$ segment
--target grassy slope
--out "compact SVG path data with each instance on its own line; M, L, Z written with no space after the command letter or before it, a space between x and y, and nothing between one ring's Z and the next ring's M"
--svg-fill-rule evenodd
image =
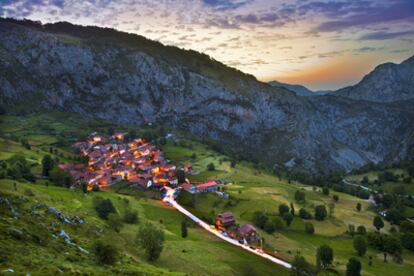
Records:
M158 200L154 200L147 197L120 195L113 192L99 192L103 196L111 198L121 214L125 207L123 201L118 198L127 197L132 208L138 210L142 220L148 220L161 225L165 229L166 237L165 247L160 259L154 263L148 264L145 260L143 252L134 243L138 225L126 225L119 234L108 228L104 222L97 217L92 207L92 195L84 196L79 192L53 186L45 187L44 181L38 180L36 184L17 182L18 190L13 192L11 180L0 180L0 193L8 196L24 194L27 187L35 193L35 197L27 197L30 201L27 208L31 207L35 200L57 208L67 214L83 216L89 224L105 229L105 235L120 248L124 256L115 268L97 266L91 257L79 257L77 251L68 249L60 243L53 241L45 247L39 247L34 244L30 245L30 253L25 255L21 254L23 244L10 238L1 241L10 251L13 257L4 263L0 263L0 270L11 268L23 274L29 268L33 275L42 272L48 274L55 273L59 264L64 268L69 270L101 274L106 270L123 268L156 275L165 274L169 271L176 271L194 275L239 275L255 273L262 275L270 275L276 273L284 275L287 271L254 255L240 250L211 236L197 227L189 228L189 236L185 239L181 238L181 227L182 215L170 207L164 205ZM85 123L76 117L68 117L64 120L57 114L52 117L45 115L30 117L23 119L16 117L2 117L2 132L0 140L0 159L5 159L16 153L23 154L33 165L33 172L40 172L40 161L43 155L47 153L51 145L56 147L54 136L64 133L71 133L78 135L79 129L85 130L98 129L100 124L96 122ZM78 229L64 228L84 248L91 251L91 245L96 236L86 234L86 229L82 227ZM3 230L13 227L31 230L30 218L27 220L1 220ZM20 143L9 140L10 133L22 137L26 137L32 146L30 150L25 149ZM64 254L60 254L64 249L80 258L75 263L68 261ZM73 162L64 158L71 155L71 150L58 147L59 153L58 157L63 153L62 161ZM38 123L50 125L53 130L44 131L39 127ZM30 267L28 261L35 258L37 255L42 257ZM55 243L59 244L61 252L55 249ZM258 264L253 268L248 267L251 262ZM46 231L40 226L39 231Z
M161 218L166 234L166 243L162 256L156 263L149 265L144 261L142 252L130 241L134 239L137 226L126 226L119 235L106 228L91 208L90 196L85 198L82 194L55 187L46 187L37 185L32 187L37 196L44 195L45 202L52 202L54 206L75 214L86 212L89 219L109 231L111 238L123 248L124 253L132 256L146 269L155 269L152 265L173 271L181 271L192 274L224 275L233 274L251 274L247 264L255 263L254 269L260 275L283 274L287 271L237 249L212 237L197 227L189 229L189 236L186 240L180 237L181 214L155 200L144 197L129 197L132 206L139 211L141 217L158 223ZM307 201L304 205L294 204L297 211L302 207L312 210L315 205L331 203L331 197L322 195L320 191L313 191L311 187L295 183L290 184L254 167L250 164L238 163L235 168L231 168L228 159L193 141L186 141L186 146L180 146L170 143L162 147L167 157L176 163L192 163L198 174L189 177L194 180L203 180L209 178L225 179L232 183L227 186L227 192L240 201L233 206L228 206L227 200L221 199L212 194L199 196L194 211L198 215L213 217L221 211L228 210L234 212L239 224L249 222L252 213L257 210L264 210L276 214L278 204L293 202L294 191L302 188L306 194ZM317 233L311 237L303 232L304 221L296 217L289 229L272 235L260 232L265 239L266 243L286 259L291 259L297 249L311 262L314 262L315 248L324 243L330 244L335 250L335 267L342 271L348 258L355 255L350 237L344 234L348 224L364 225L371 230L373 213L368 210L367 203L349 195L338 193L340 199L336 206L334 216L323 222L313 221ZM98 122L81 120L77 117L66 116L62 118L59 114L51 115L30 116L25 119L14 117L3 117L2 128L3 132L0 142L0 159L17 152L22 153L36 164L56 139L56 135L71 135L76 136L88 131L107 129L107 125ZM366 256L362 258L364 275L377 275L395 271L399 275L410 275L414 267L414 255L405 250L403 256L405 264L401 265L390 262L384 265L381 253L370 249ZM29 152L18 143L4 140L11 133L27 137L33 146ZM120 195L110 192L100 193L112 198L118 209L122 210L122 204L117 199ZM206 165L213 162L217 170L212 172L206 171ZM360 201L364 207L364 211L357 213L354 206ZM84 240L87 245L91 243L90 237L79 234L79 239ZM374 266L368 267L368 254L374 257ZM53 130L44 131L39 125L50 125ZM58 149L65 155L70 156L70 149ZM10 185L1 185L1 191L10 189ZM40 166L34 166L33 171L39 171ZM192 153L196 153L196 159L191 158ZM388 223L384 229L390 229ZM87 264L93 267L93 261ZM5 145L12 142L12 147ZM115 130L126 130L124 127Z
M374 181L378 179L378 177L381 172L379 171L371 171L366 173L348 176L348 180L354 181L360 183L362 179L366 176L369 179L370 183L366 185L364 185L375 189L382 189L386 192L391 193L393 188L398 185L403 185L405 189L407 194L414 194L414 182L407 184L403 182L401 178L399 182L386 182L380 186L378 185L373 184ZM407 171L400 169L391 169L387 171L390 171L397 175L402 175L402 174L406 176L408 175Z
M315 252L317 247L322 244L327 244L334 248L335 254L335 268L344 271L347 260L355 254L352 244L352 238L345 233L350 223L356 226L364 225L368 231L373 231L372 221L375 214L369 210L368 202L346 194L334 192L329 196L325 196L318 190L314 191L311 187L296 183L289 184L286 180L277 178L265 172L254 168L249 164L239 163L232 169L228 161L219 162L226 158L215 153L203 146L196 143L191 143L191 147L183 148L179 150L175 146L169 145L164 147L167 157L175 161L186 162L192 162L199 174L190 178L198 180L217 177L228 180L231 184L227 185L227 192L240 201L234 206L229 206L226 200L220 200L217 196L210 194L197 195L195 207L191 210L200 216L213 217L223 211L232 211L240 224L249 222L254 211L265 211L278 215L278 204L285 203L289 205L293 201L297 213L302 206L312 212L314 206L321 204L327 205L332 202L332 195L337 194L340 199L335 205L333 216L322 222L311 220L315 227L315 235L311 236L304 232L304 221L296 216L289 229L271 235L259 230L268 245L273 248L283 257L291 259L298 249L309 262L315 263ZM365 257L361 258L364 275L379 275L394 272L400 275L410 275L414 267L414 254L404 250L404 264L400 265L392 262L386 264L382 262L383 254L370 248ZM294 203L294 192L299 189L305 190L307 200L305 204ZM215 163L217 171L213 172L206 172L206 164L211 162ZM363 211L358 213L354 207L359 201L363 206ZM368 266L368 255L373 255L373 266ZM195 161L190 158L193 152L197 157ZM390 225L386 222L385 231L389 229Z

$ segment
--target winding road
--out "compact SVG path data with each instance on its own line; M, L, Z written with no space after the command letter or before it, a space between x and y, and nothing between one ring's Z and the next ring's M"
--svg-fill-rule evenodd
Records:
M179 204L175 200L174 195L176 190L169 187L165 187L166 191L166 194L162 201L169 204L180 212L181 212L207 231L219 238L225 241L241 248L277 264L289 269L292 267L291 264L279 259L264 252L259 249L253 249L248 246L250 245L238 243L239 241L224 235L213 226L206 223L194 215Z

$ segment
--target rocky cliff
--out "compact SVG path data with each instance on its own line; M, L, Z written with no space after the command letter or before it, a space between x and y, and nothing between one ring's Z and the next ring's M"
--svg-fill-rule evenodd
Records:
M382 64L378 66L361 80L358 84L338 90L334 94L339 96L346 97L358 100L364 100L376 102L391 102L405 100L414 98L414 56L399 64L389 63Z
M186 130L196 135L213 139L245 155L270 165L287 166L312 172L322 170L351 169L369 162L392 162L404 158L414 141L413 110L399 105L361 102L335 96L299 97L284 88L274 88L238 71L200 54L163 46L140 37L103 29L74 26L69 24L41 25L4 21L0 25L0 101L4 105L26 104L27 108L60 109L76 112L85 116L102 118L120 123L159 123Z

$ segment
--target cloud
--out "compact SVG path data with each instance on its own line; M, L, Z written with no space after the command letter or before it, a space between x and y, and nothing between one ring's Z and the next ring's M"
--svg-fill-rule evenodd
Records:
M202 0L202 2L203 4L216 10L233 10L250 3L254 1L252 0Z
M382 32L375 32L364 35L359 38L359 40L383 40L392 39L404 36L413 35L414 35L414 31L410 31L390 32L386 32L380 31Z
M403 21L414 22L414 1L410 0L395 0L388 2L392 4L390 6L384 5L373 7L371 6L363 7L359 10L355 11L356 14L347 16L342 19L323 22L312 30L316 32L327 32L342 31L342 30L354 27L370 27L376 24ZM334 10L331 15L335 14ZM338 10L338 18L340 12Z

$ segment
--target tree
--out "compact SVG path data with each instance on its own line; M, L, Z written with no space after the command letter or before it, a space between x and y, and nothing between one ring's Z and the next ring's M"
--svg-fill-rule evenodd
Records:
M264 212L257 211L253 213L252 222L258 227L262 229L264 229L264 227L267 221L268 221L268 217L264 214Z
M214 171L215 170L215 166L214 163L209 163L207 166L207 170L210 171Z
M409 250L414 251L414 233L410 232L411 233L406 233L402 234L401 239L401 241L404 247L405 248Z
M401 242L399 238L394 236L386 236L386 237L384 240L384 251L391 254L396 255L401 254L402 252L402 246Z
M329 195L330 192L328 187L324 186L326 187L323 187L322 191L324 195Z
M306 261L304 257L297 254L292 261L291 266L292 264L291 275L294 276L313 275L313 270L311 265Z
M139 222L138 212L135 210L126 209L123 215L123 222L130 224L135 224Z
M368 184L369 184L369 180L367 176L364 176L362 180L361 179L361 184L365 184L363 185Z
M98 214L100 218L105 219L105 220L108 219L109 214L117 212L111 200L109 199L105 199L99 196L97 196L93 198L93 204L94 208Z
M335 203L331 202L328 204L329 212L329 216L333 216L334 214L335 207Z
M358 235L354 237L353 242L353 246L359 256L364 256L366 252L367 248L367 244L365 239L364 236Z
M264 230L268 233L270 234L274 232L275 230L275 223L272 222L268 220L265 224L264 226Z
M116 213L110 213L108 216L107 223L109 226L117 232L121 232L120 231L123 227L123 222L121 217Z
M401 222L401 223L399 228L401 233L414 233L414 223L413 223L409 221L405 221Z
M297 190L295 193L295 200L298 202L305 202L305 193L302 191Z
M373 226L378 230L376 231L380 231L380 229L384 227L384 223L381 217L379 216L375 216L373 222Z
M294 218L294 216L290 213L286 213L283 215L283 219L288 227L289 227Z
M181 226L181 234L182 238L186 238L188 234L187 228L187 224L186 221L182 221Z
M382 199L382 203L384 207L388 209L389 208L392 206L393 202L393 197L389 194L385 194Z
M346 266L346 276L360 276L361 268L362 268L361 263L356 257L351 257L348 262Z
M325 269L327 268L332 264L334 257L333 249L327 245L321 245L317 250L317 262L318 266L323 266L321 267Z
M365 235L366 233L366 228L362 225L361 225L357 227L357 233L360 235Z
M139 245L145 250L148 260L153 261L158 259L163 249L164 241L165 240L164 235L164 231L153 224L148 222L140 226L137 236L137 240Z
M88 186L86 182L82 181L81 180L80 187L81 191L86 194L88 191Z
M285 204L280 204L279 207L279 215L281 216L285 215L284 214L289 212L289 207Z
M306 220L307 219L311 219L311 217L312 217L310 213L305 210L307 209L301 208L299 211L299 217Z
M274 228L275 230L279 230L279 231L284 229L285 227L284 221L279 217L275 217L273 221Z
M295 209L293 203L290 203L290 211L293 217L295 214Z
M103 264L111 265L115 264L116 261L118 257L118 251L116 247L111 244L105 242L100 240L99 240L94 243L93 248L94 254L98 263Z
M388 210L385 217L387 221L388 221L392 224L399 224L401 220L405 219L404 218L400 211L396 208L392 208Z
M50 171L54 166L54 162L50 155L49 156L48 154L43 157L41 162L42 164L42 175L45 176L49 176Z
M55 184L59 186L66 187L68 188L72 185L73 181L72 176L67 172L57 167L55 167L48 173L50 174L49 179Z
M314 234L315 231L314 226L311 222L307 222L304 224L305 228L305 232L309 234Z
M315 219L321 221L323 221L327 216L327 211L325 206L323 205L319 205L315 207Z
M181 169L178 169L176 173L177 179L179 184L185 183L186 179L185 178L185 173L184 169L180 168Z
M358 202L356 206L356 209L359 213L361 211L362 207L361 203Z
M351 236L354 236L355 234L355 226L353 224L349 224L348 227L348 231Z

